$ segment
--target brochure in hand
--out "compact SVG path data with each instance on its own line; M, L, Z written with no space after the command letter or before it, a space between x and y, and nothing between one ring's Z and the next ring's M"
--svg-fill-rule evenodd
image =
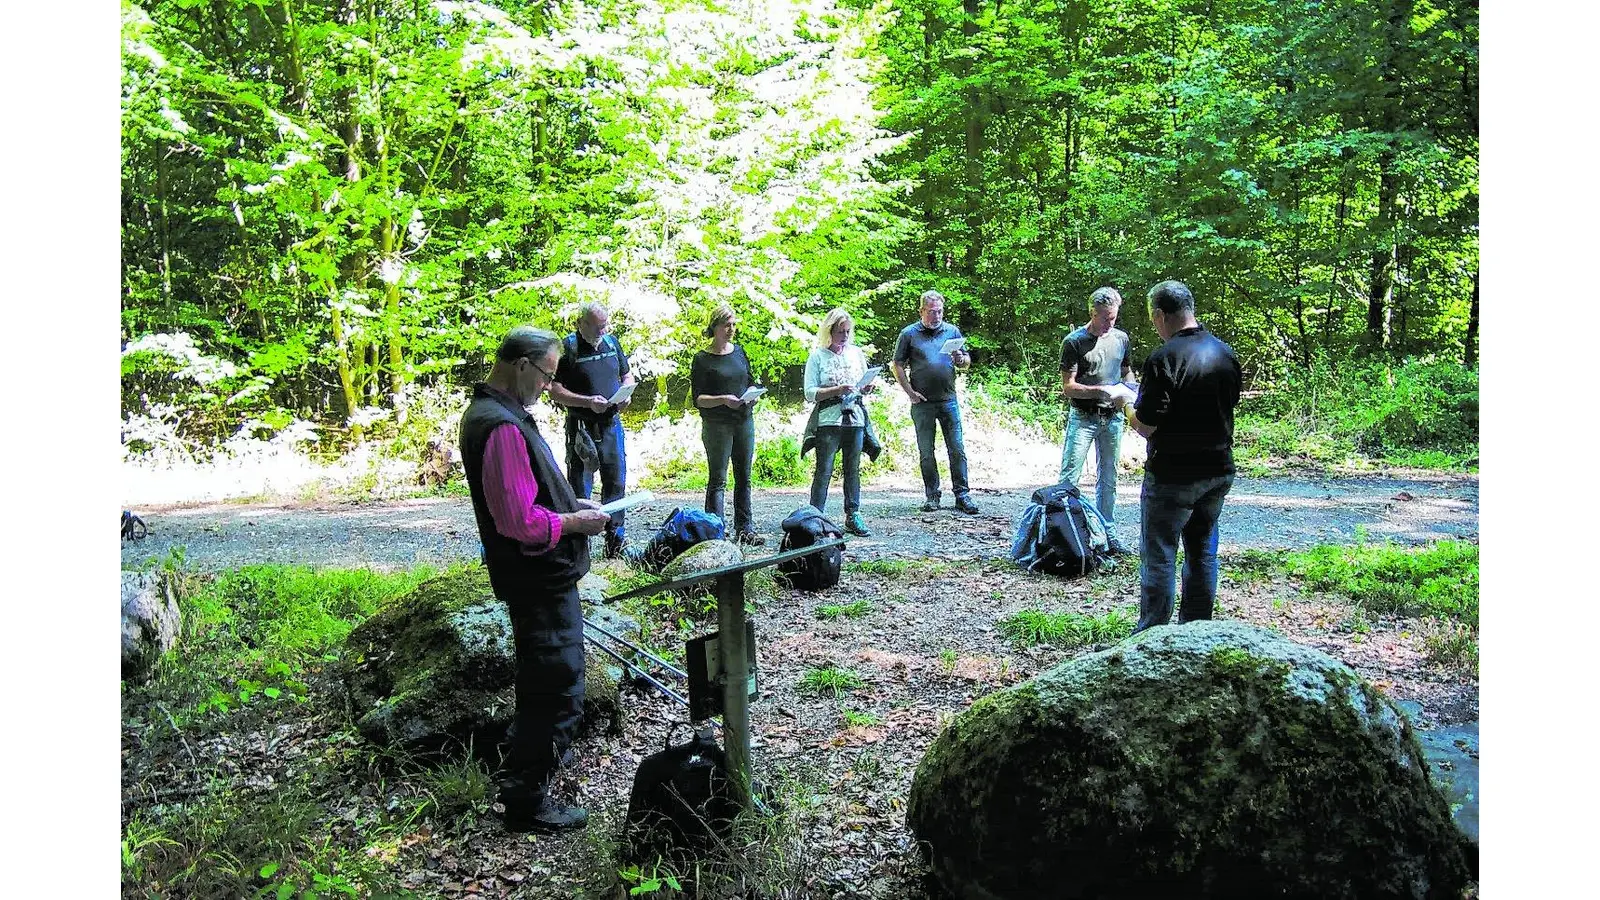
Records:
M654 494L648 490L633 495L629 495L601 506L599 510L609 515L626 511L635 507L654 500Z
M881 365L876 367L869 367L855 385L852 391L859 392L871 383L881 374L882 370Z
M609 405L618 405L628 400L634 391L636 383L629 383L621 386L607 401Z
M739 399L741 403L749 403L758 399L767 392L766 388L759 386L750 386Z
M941 354L952 354L957 351L964 350L965 338L953 338L946 341L941 347Z

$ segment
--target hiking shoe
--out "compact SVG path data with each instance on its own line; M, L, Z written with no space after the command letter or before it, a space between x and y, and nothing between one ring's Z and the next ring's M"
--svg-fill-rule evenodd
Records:
M551 833L581 828L587 824L588 814L584 808L564 805L546 795L538 800L507 801L502 823L507 831L515 833L534 832Z
M1136 552L1124 544L1117 537L1109 537L1107 551L1110 555L1118 557L1136 556Z
M866 537L871 536L871 532L865 525L858 512L852 512L846 515L845 531L858 536Z
M939 499L931 499L926 501L921 508L921 512L936 512L940 510L941 506Z
M966 497L961 497L956 500L955 505L956 509L961 512L970 515L977 515L979 511L978 507L974 504Z
M748 530L738 533L736 543L751 546L764 546L766 542L765 537L752 530Z

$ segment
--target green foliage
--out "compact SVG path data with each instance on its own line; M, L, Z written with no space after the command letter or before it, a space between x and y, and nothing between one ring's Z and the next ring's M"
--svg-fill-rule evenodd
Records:
M818 618L826 620L836 619L842 617L859 618L871 612L872 606L871 601L864 599L860 599L848 604L828 604L817 606L816 613Z
M227 716L241 709L307 700L307 673L335 655L352 628L385 602L403 594L439 573L429 565L394 574L362 569L314 569L306 566L256 565L222 572L213 577L181 576L188 587L178 593L184 624L184 664L159 668L151 685L134 693L140 696L162 696L176 705L175 719L179 725L215 714Z
M1025 647L1046 644L1068 649L1099 643L1110 643L1120 640L1130 634L1135 623L1134 618L1128 611L1113 610L1096 617L1074 612L1052 613L1034 609L1025 609L999 620L997 624L1003 634L1019 646Z
M1268 473L1286 461L1305 460L1319 464L1339 464L1356 455L1369 455L1395 464L1432 468L1475 468L1478 456L1479 418L1478 373L1448 362L1424 360L1392 364L1372 360L1335 366L1322 359L1308 374L1267 387L1262 396L1246 400L1236 417L1235 454L1239 464L1252 474Z
M758 487L784 487L809 484L811 474L803 464L800 455L800 442L795 436L785 435L772 440L757 441L752 467L752 483Z
M865 681L855 671L830 665L825 667L807 669L798 684L799 689L803 692L819 695L830 694L837 699L850 690L858 689L865 686Z

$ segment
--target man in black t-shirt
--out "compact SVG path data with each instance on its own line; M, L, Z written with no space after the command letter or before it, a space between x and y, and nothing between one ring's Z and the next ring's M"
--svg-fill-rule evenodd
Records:
M608 402L621 386L636 382L625 354L615 336L610 333L610 316L605 306L591 300L580 305L574 332L562 340L559 362L549 392L554 402L566 408L567 478L578 498L590 498L596 467L602 480L601 499L604 504L623 498L626 485L626 458L623 429L618 412L631 404L631 398L615 405ZM605 531L605 555L609 558L619 557L625 542L624 513L614 513ZM585 439L594 446L595 458L586 462L581 451Z
M1154 286L1148 295L1151 322L1165 343L1146 359L1130 425L1148 440L1146 473L1141 492L1141 606L1135 632L1168 623L1173 608L1176 552L1181 538L1185 555L1179 623L1211 618L1217 587L1218 519L1234 477L1232 450L1235 409L1240 398L1242 378L1239 363L1232 349L1201 326L1195 318L1193 293L1181 282L1168 280Z

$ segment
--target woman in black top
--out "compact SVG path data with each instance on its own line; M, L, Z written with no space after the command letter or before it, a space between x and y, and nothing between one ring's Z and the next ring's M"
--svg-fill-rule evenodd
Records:
M724 518L724 492L731 458L734 475L734 529L736 542L758 546L766 540L753 529L750 480L755 446L752 407L755 401L743 402L740 398L754 383L749 360L743 349L732 342L737 326L737 316L729 305L723 304L714 311L704 333L712 339L709 348L696 353L691 366L691 395L702 416L702 437L709 468L705 510Z

